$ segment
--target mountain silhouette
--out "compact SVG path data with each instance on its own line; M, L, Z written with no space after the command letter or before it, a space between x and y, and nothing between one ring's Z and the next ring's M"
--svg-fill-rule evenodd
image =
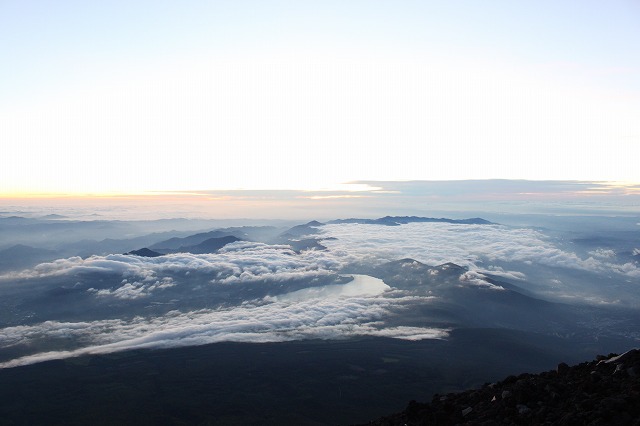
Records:
M238 241L244 241L234 236L225 236L218 238L210 238L196 245L190 246L183 246L178 248L175 252L186 252L194 254L199 254L214 253L226 245Z
M132 251L124 254L129 255L134 255L144 257L156 257L161 256L164 254L148 249L150 248L141 248L143 249L135 250Z

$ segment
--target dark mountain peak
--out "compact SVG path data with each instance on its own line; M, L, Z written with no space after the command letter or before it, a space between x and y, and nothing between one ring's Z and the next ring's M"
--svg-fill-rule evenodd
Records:
M163 254L152 250L146 247L138 250L134 250L127 253L124 254L126 255L133 255L143 257L155 257L162 256Z
M315 220L314 220L307 223L306 226L313 227L321 226L324 224Z

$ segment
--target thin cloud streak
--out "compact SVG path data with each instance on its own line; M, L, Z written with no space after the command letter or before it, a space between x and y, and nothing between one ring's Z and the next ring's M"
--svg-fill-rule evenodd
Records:
M8 327L0 330L0 347L7 348L40 342L39 347L60 339L75 342L77 348L65 351L51 351L33 354L0 363L0 368L14 367L54 359L59 359L87 354L107 353L124 350L198 345L226 341L254 343L312 339L339 339L354 336L380 336L411 340L442 338L447 337L447 330L427 327L384 327L384 318L407 304L428 302L430 298L376 296L372 297L352 297L346 296L324 299L312 297L308 300L291 300L248 303L225 310L205 310L186 312L173 311L164 316L151 319L136 317L129 321L119 319L73 323L50 321L30 326Z

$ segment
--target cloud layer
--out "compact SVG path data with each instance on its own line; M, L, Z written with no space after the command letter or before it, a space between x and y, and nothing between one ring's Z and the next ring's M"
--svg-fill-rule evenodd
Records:
M515 262L573 269L594 272L613 272L635 277L640 271L634 264L615 264L615 253L611 250L599 249L592 252L589 257L584 258L573 252L560 248L553 239L538 231L527 228L516 228L499 225L468 225L441 223L411 223L401 226L391 226L352 224L326 225L321 229L324 236L335 238L322 241L327 247L344 262L375 262L390 261L405 257L409 257L430 265L436 265L451 262L476 270L482 270L492 274L521 279L525 278L520 271L506 271L493 263L511 263Z
M524 285L533 282L563 295L567 294L567 275L581 274L596 282L599 277L614 275L624 280L640 276L637 264L616 262L616 251L609 249L594 249L585 257L566 249L557 241L536 230L495 225L466 225L442 223L411 223L399 226L352 224L325 225L318 228L325 250L308 250L297 253L286 244L274 245L251 242L236 242L213 254L180 253L152 258L122 255L94 256L88 258L72 257L38 265L32 269L0 276L1 288L12 290L3 296L8 306L28 306L15 314L24 316L25 321L0 328L0 368L90 353L104 353L128 349L196 345L223 341L270 342L303 339L333 339L365 335L390 337L413 340L446 337L447 329L403 321L402 311L418 305L427 307L434 299L426 293L394 289L380 279L352 273L365 266L379 266L388 261L409 258L431 265L453 262L469 269L455 280L456 285L478 287L484 291L505 290L487 280L487 273ZM602 300L585 285L581 300ZM64 303L75 303L76 317L65 316ZM549 268L571 272L561 276L548 275ZM52 290L59 290L55 304L50 299Z
M418 302L425 303L430 298L401 297L383 294L390 288L374 278L369 291L363 291L369 277L359 276L353 287L339 294L332 289L320 289L315 293L294 292L279 298L245 303L231 308L214 310L208 309L186 312L172 311L160 317L148 318L138 316L131 319L102 320L74 323L50 321L30 326L8 327L0 330L0 347L5 349L34 346L40 348L38 352L0 363L0 368L15 366L85 354L105 353L136 348L156 348L195 345L225 341L250 342L271 342L306 339L331 339L365 335L390 337L412 340L442 338L448 334L445 329L405 326L385 327L383 319L405 305ZM61 341L66 341L70 349L61 351L46 350L47 346L54 347Z

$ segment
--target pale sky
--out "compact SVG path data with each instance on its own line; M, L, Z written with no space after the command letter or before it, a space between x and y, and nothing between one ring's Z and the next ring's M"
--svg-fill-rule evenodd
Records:
M243 189L334 189L344 182L364 181L493 179L640 181L640 1L238 1L58 1L0 0L0 194L41 193L137 193L148 191Z

